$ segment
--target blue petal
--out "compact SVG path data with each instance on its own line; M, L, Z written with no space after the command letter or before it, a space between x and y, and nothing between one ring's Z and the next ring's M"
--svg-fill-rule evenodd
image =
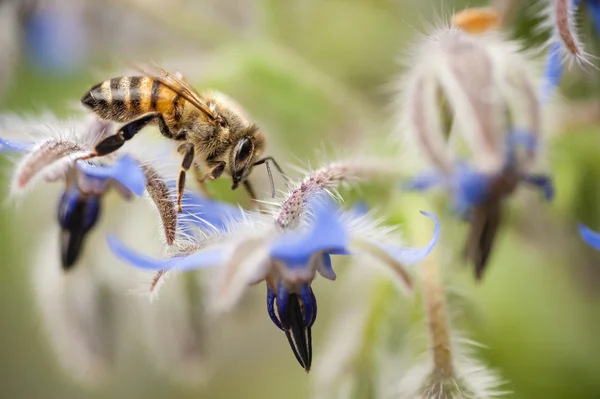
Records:
M558 87L562 76L561 44L558 42L554 42L550 47L547 56L540 96L540 100L542 104L546 103L554 90Z
M309 204L309 208L313 208L314 216L310 230L303 231L293 231L284 233L271 244L270 253L272 258L282 260L290 267L297 266L307 266L311 257L315 252L324 251L345 251L349 241L349 236L339 218L338 208L332 200L319 203L313 202Z
M311 327L316 319L317 307L316 298L309 284L302 284L299 288L298 294L302 300L304 307L304 327L306 328Z
M35 145L33 142L23 141L16 141L0 138L0 152L8 151L21 152L26 152L31 150Z
M164 259L155 259L139 253L128 248L115 236L110 235L107 239L109 247L116 256L125 261L138 268L157 271L164 270L177 270L182 271L205 268L220 265L225 259L225 255L223 249L217 249L203 250L187 256L182 256Z
M538 146L539 142L538 136L530 131L524 130L513 130L508 136L508 146L511 148L516 146L520 146L527 150L531 152L536 150Z
M80 171L84 173L87 178L102 180L112 179L118 182L128 190L138 196L143 195L145 188L146 181L144 173L138 162L129 156L125 155L112 165L104 166L93 165L85 162L78 162L77 165Z
M544 192L544 196L547 201L551 201L554 197L555 191L552 178L550 176L542 175L528 175L523 177L523 180L528 183L536 186Z
M600 233L594 231L582 224L580 222L578 226L581 238L589 245L595 249L600 251Z
M425 216L432 219L435 223L434 232L427 246L423 248L401 248L393 246L385 246L384 248L387 252L401 263L410 264L418 263L423 259L430 254L438 242L440 234L441 228L439 220L434 214L422 211L421 213Z
M460 213L462 213L474 205L484 202L488 196L492 177L489 175L477 172L472 169L465 164L459 164L454 174L453 178L455 209Z
M321 275L326 278L330 280L335 280L337 276L336 275L334 270L333 270L331 258L330 253L323 253L322 256L322 263L319 265L318 270ZM349 251L344 251L343 255L344 254L349 254Z
M224 202L213 200L192 192L185 190L182 200L182 214L190 217L178 219L187 225L187 226L181 226L183 230L188 226L195 226L205 229L213 227L220 231L226 230L227 222L240 220L244 218L244 213L242 209ZM175 189L175 185L169 185L169 188Z
M269 287L267 283L267 307L268 313L272 321L279 329L283 330L283 328L279 319L276 313L275 306L276 294Z
M402 190L411 191L424 191L429 189L437 185L441 185L445 183L447 179L446 176L441 173L437 172L427 172L417 175L416 177L403 181L400 185Z

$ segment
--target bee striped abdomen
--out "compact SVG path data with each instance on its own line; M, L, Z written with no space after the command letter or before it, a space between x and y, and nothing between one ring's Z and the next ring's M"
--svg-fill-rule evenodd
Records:
M126 122L148 112L154 111L156 102L153 105L154 93L160 91L154 88L161 83L147 77L133 76L135 77L120 77L105 81L98 84L93 87L86 93L82 99L82 103L92 110L102 118L118 122Z

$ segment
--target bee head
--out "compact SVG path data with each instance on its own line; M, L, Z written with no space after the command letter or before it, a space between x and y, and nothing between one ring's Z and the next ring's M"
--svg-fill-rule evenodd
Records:
M262 135L258 130L256 126L251 126L243 136L239 138L230 154L230 171L233 181L233 185L232 189L236 189L239 184L245 180L250 173L254 164L256 157L259 156L262 151L263 144Z

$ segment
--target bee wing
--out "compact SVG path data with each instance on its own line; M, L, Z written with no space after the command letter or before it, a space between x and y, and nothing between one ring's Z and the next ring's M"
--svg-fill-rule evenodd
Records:
M182 77L181 78L175 75L170 73L153 62L153 67L158 71L160 71L160 75L158 75L141 70L142 73L159 81L166 86L180 95L211 119L211 120L215 120L217 116L206 104L198 92Z

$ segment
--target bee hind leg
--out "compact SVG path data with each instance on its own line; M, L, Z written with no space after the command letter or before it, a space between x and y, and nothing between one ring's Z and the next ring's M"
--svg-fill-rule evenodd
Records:
M98 157L110 154L116 151L124 145L124 143L132 138L149 123L156 118L162 118L161 114L156 112L154 112L145 114L138 118L122 126L115 134L108 137L96 144L92 153L80 159L83 160Z

